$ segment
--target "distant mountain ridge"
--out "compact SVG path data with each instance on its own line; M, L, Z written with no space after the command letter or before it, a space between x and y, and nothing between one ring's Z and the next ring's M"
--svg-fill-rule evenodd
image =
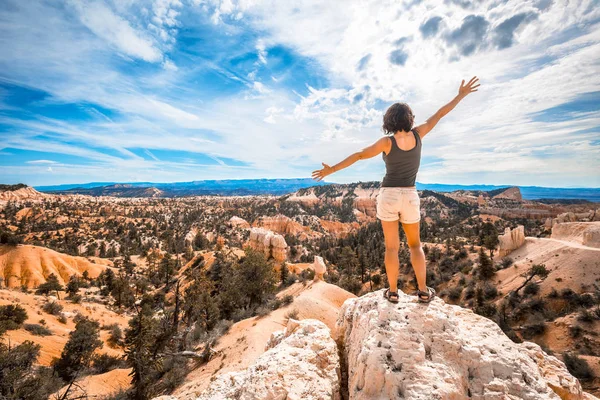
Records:
M282 195L291 193L311 187L335 184L330 182L317 182L310 178L301 179L252 179L206 180L186 182L161 183L147 182L94 182L82 184L71 184L47 186L36 186L35 189L41 192L62 194L75 193L95 196L142 197L175 197L197 195ZM519 186L523 199L529 200L546 199L575 200L585 200L595 202L600 202L600 188L554 188L531 186ZM473 192L487 192L490 197L515 185L461 185L417 183L417 190L430 190L438 192L468 191ZM376 181L358 183L375 187L379 187L380 182Z
M224 196L245 195L283 195L306 187L330 184L325 182L317 182L310 178L301 179L251 179L229 180L209 180L185 182L163 183L142 182L122 183L92 183L76 185L39 186L35 188L41 192L61 194L82 194L94 196L139 197L175 197L201 195L220 195Z

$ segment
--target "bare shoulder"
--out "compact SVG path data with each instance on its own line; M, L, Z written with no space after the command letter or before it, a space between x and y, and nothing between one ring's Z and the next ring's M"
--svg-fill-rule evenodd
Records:
M425 122L425 123L415 127L411 130L417 133L422 140L424 137L432 128L428 123L429 122Z
M391 139L392 141L391 137L386 135L379 139L377 143L378 143L381 149L386 155L390 152L392 144Z

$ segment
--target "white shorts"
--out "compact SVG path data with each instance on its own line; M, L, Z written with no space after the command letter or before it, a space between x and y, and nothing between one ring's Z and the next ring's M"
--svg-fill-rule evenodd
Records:
M381 187L377 196L377 218L383 221L395 221L400 220L401 223L410 224L419 222L421 218L420 211L420 199L416 188L390 187Z

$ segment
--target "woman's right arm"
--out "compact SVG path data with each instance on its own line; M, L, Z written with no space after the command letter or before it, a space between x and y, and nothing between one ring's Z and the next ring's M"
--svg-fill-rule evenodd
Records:
M475 76L464 86L464 80L462 80L458 95L451 101L442 107L432 116L424 123L416 127L415 128L422 139L427 133L431 131L440 120L443 117L447 114L465 97L470 93L477 91L476 88L480 86L480 84L474 85L479 79Z
M382 137L371 145L359 151L352 154L337 164L332 167L322 162L323 167L322 169L313 171L312 178L318 181L322 180L326 176L345 168L346 168L360 160L371 158L385 151L390 142L389 141L388 137Z

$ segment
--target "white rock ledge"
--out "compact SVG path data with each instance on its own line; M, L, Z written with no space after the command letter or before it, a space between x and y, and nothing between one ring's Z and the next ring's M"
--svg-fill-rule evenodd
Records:
M393 304L385 300L381 290L358 298L348 299L341 308L336 327L336 334L344 349L342 356L348 369L348 390L350 400L403 399L419 400L444 399L479 399L483 400L528 399L595 399L595 397L583 392L579 381L569 373L563 362L543 352L539 346L530 342L519 344L512 342L494 322L467 309L447 304L438 297L428 304L418 303L416 297L400 293L400 303Z
M225 373L212 382L208 389L196 399L200 400L221 400L228 399L251 400L320 400L339 399L340 384L338 348L331 336L330 329L322 322L312 319L308 319L300 321L289 320L285 331L274 332L267 345L267 351L263 354L245 371Z

